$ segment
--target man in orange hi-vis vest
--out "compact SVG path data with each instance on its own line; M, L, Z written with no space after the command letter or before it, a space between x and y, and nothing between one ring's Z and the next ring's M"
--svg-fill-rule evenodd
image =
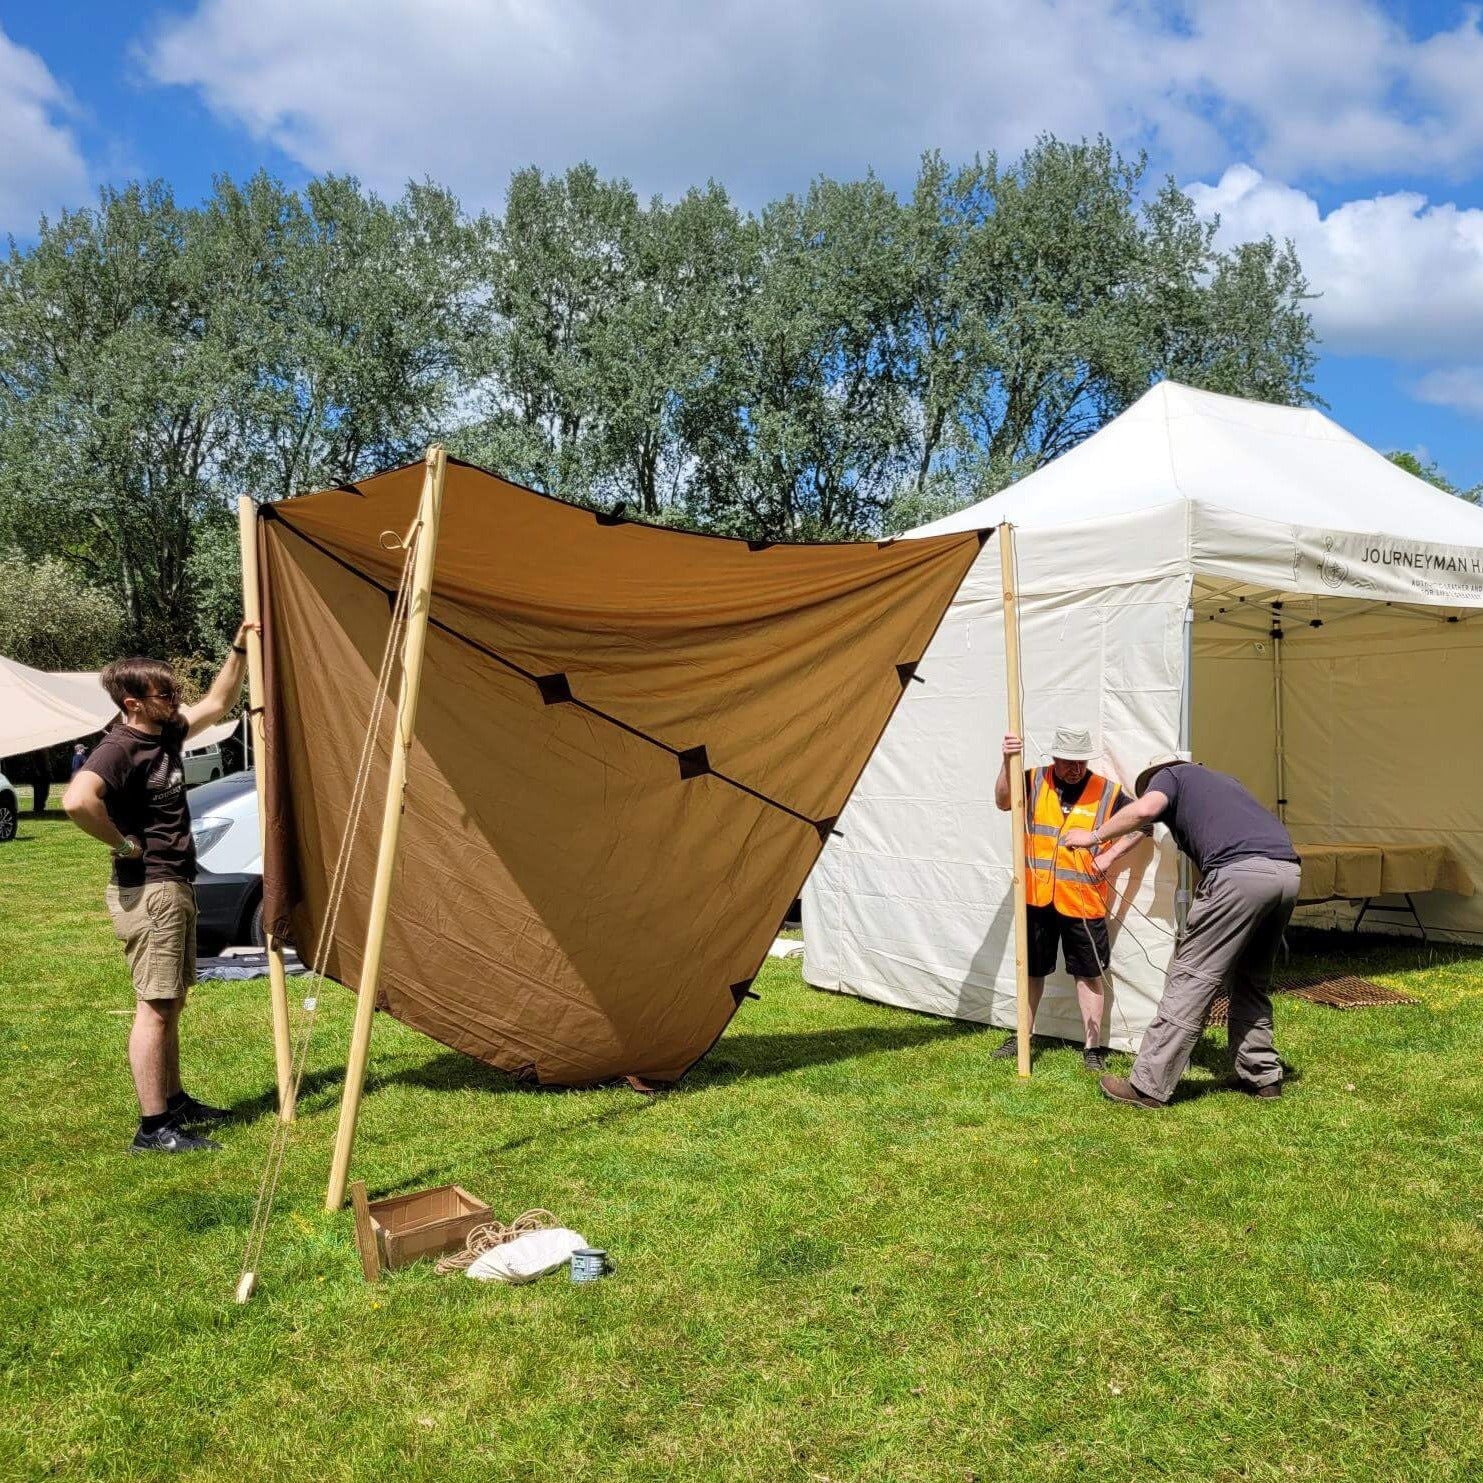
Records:
M1143 833L1128 834L1095 854L1085 849L1067 849L1061 838L1072 828L1097 833L1115 811L1132 802L1117 783L1091 771L1087 765L1095 752L1088 729L1063 727L1054 734L1051 765L1026 771L1026 884L1029 1000L1032 1028L1047 976L1055 969L1059 948L1068 973L1074 978L1084 1030L1083 1064L1096 1074L1106 1070L1107 1047L1102 1043L1104 1000L1102 977L1111 959L1107 919L1111 892L1104 875L1114 862L1141 842ZM1010 809L1010 767L1019 765L1023 747L1019 736L1007 735L1003 743L1003 763L994 790L999 809ZM1005 1059L1016 1056L1016 1036L1010 1035L993 1055Z

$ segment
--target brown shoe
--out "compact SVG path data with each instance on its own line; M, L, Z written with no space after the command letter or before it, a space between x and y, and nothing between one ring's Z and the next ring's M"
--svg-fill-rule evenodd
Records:
M1235 1089L1247 1095L1261 1099L1273 1099L1282 1097L1282 1080L1262 1085L1254 1084L1239 1076L1234 1078L1233 1083Z
M1101 1077L1098 1083L1103 1095L1114 1102L1125 1103L1149 1109L1161 1109L1167 1106L1166 1103L1145 1095L1134 1087L1128 1079L1108 1074Z

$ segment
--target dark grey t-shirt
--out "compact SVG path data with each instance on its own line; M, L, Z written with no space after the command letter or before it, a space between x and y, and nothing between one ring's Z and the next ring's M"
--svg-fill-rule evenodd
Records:
M197 867L181 753L188 729L184 719L169 722L159 735L144 733L120 721L107 731L86 760L85 769L99 775L104 785L104 804L111 821L122 834L139 838L144 846L141 859L114 859L113 880L122 888L163 880L195 881Z
M1238 859L1256 857L1299 863L1299 856L1284 826L1236 779L1193 762L1159 770L1150 781L1147 790L1162 793L1171 801L1159 820L1170 828L1180 849L1192 859L1202 874Z

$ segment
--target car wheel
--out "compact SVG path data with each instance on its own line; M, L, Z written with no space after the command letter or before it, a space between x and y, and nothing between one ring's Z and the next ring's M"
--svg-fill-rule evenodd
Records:
M210 773L208 781L214 781L220 778L221 774L220 769L213 768Z
M264 925L264 904L260 895L251 915L248 933L248 943L255 948L264 949L267 945L267 936Z
M17 806L14 800L8 796L0 797L0 842L7 842L14 839L17 831Z

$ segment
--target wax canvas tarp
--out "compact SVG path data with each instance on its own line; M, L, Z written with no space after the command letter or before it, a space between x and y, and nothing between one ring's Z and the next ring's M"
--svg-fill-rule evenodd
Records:
M585 1084L624 1074L662 1082L679 1077L719 1037L745 992L983 538L976 530L935 539L824 546L765 545L648 528L561 503L449 460L424 671L381 984L383 1006L399 1019L453 1048L540 1083ZM258 525L266 652L267 923L308 955L315 946L370 710L402 557L381 540L412 525L424 471L420 465L266 508ZM379 787L353 863L336 936L318 967L353 988L359 977L374 863ZM383 779L392 733L390 707L378 741L375 779Z

